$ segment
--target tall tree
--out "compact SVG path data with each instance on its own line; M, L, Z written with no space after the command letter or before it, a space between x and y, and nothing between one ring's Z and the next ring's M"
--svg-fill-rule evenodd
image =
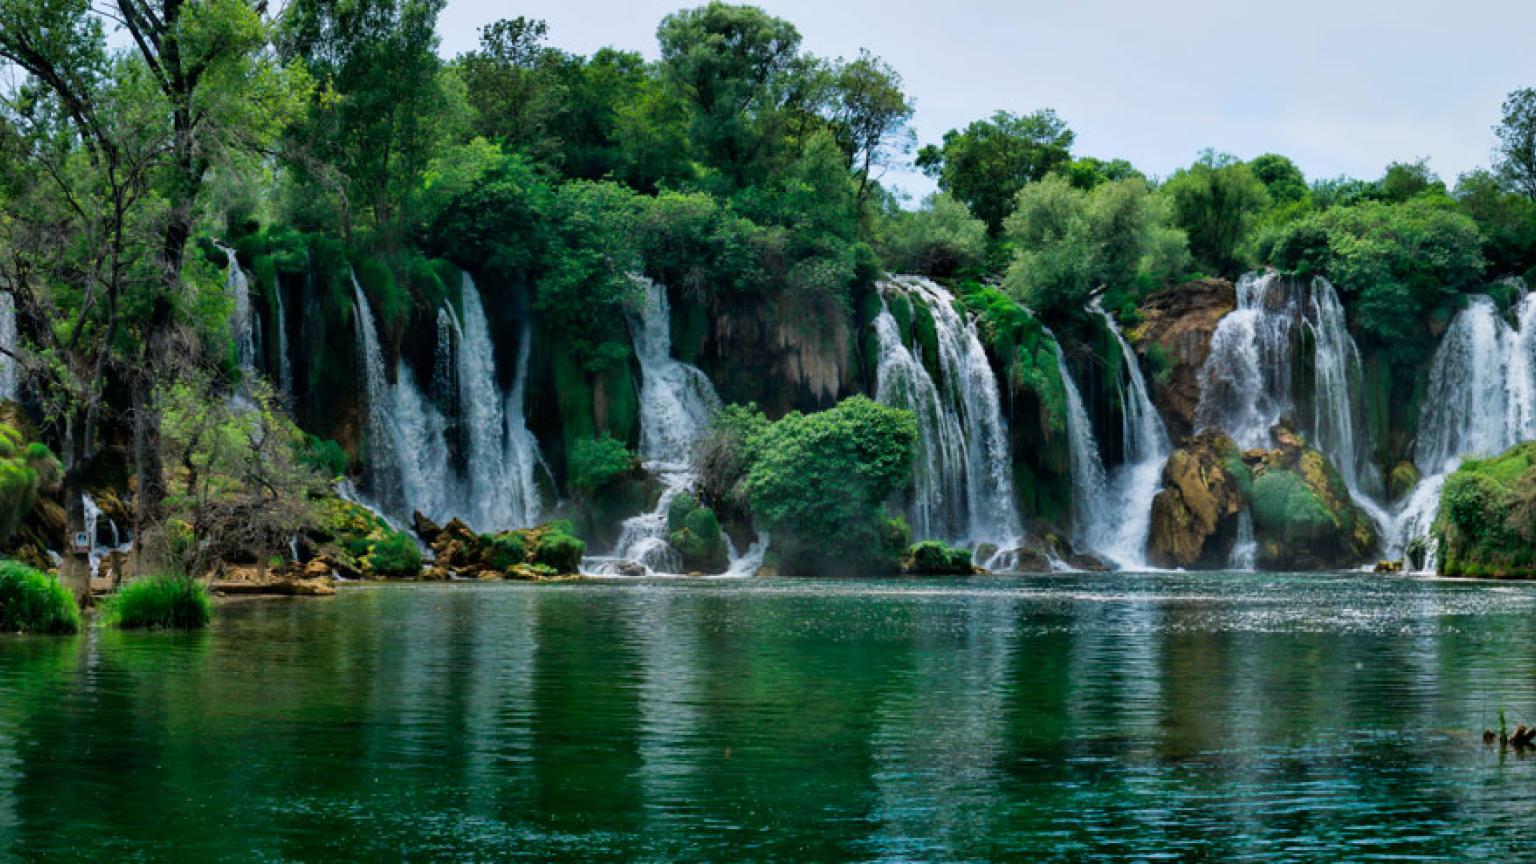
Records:
M1161 190L1171 198L1175 223L1187 233L1191 253L1198 265L1213 274L1234 275L1243 265L1240 249L1242 243L1247 239L1257 217L1270 202L1265 186L1246 164L1227 154L1220 154L1207 150L1190 168L1177 170Z
M856 60L836 64L833 72L830 117L834 136L849 158L850 168L857 177L857 196L861 203L868 199L872 171L911 151L913 135L908 125L914 109L902 90L902 78L896 70L866 50Z
M974 121L964 130L951 130L945 134L941 145L927 145L918 152L917 166L938 181L939 188L968 204L976 216L986 222L994 235L1001 231L1003 221L1012 209L1015 196L1026 184L1037 181L1069 162L1074 134L1054 111L1046 108L1025 116L998 110L990 119Z
M1512 187L1533 200L1536 200L1536 88L1523 88L1510 93L1503 104L1501 121L1495 128L1498 143L1496 147L1496 165L1501 175Z

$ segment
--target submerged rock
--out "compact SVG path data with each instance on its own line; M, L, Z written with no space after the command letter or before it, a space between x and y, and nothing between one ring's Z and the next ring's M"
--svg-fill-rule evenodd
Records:
M1240 481L1248 477L1237 446L1229 436L1217 430L1206 430L1187 440L1170 455L1163 471L1163 488L1153 499L1148 545L1148 561L1157 567L1217 569L1227 564L1236 536L1236 518L1244 506L1244 495Z
M1221 319L1236 308L1236 293L1232 283L1224 280L1198 280L1153 292L1139 307L1141 322L1128 331L1127 336L1154 373L1151 380L1153 401L1162 413L1171 435L1176 437L1193 433L1201 394L1200 374L1210 351L1211 339Z

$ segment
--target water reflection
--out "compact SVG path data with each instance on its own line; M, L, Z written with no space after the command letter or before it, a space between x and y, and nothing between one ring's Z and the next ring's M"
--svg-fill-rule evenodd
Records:
M214 631L200 635L91 632L69 639L0 638L0 858L343 860L376 857L623 860L1135 860L1153 857L1223 860L1521 857L1536 791L1536 762L1477 742L1501 706L1526 723L1536 711L1536 591L1531 587L1332 576L1168 575L1005 578L926 583L649 582L628 584L397 586L352 589L329 601L248 602L222 608Z

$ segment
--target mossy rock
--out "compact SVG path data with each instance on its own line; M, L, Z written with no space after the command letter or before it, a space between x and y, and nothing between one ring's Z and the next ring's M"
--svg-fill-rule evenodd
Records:
M951 546L941 541L927 540L914 544L906 549L900 560L900 570L905 575L970 575L981 571L973 564L972 553L967 549Z
M1394 466L1388 476L1388 490L1391 500L1396 501L1406 496L1418 483L1421 478L1419 470L1412 462L1402 461Z
M1207 430L1187 440L1169 456L1162 473L1163 489L1153 498L1147 551L1149 561L1157 567L1176 568L1217 569L1226 566L1236 537L1236 520L1244 505L1252 479L1235 442L1220 430Z
M1280 448L1265 452L1257 466L1249 500L1258 547L1257 566L1270 570L1322 570L1355 567L1369 560L1377 545L1376 529L1369 518L1353 501L1349 489L1326 456L1311 448L1284 427L1277 427L1273 434Z
M728 549L717 517L711 508L700 505L691 494L681 493L673 498L668 507L667 516L668 541L682 557L684 570L690 572L723 573L728 567Z
M1525 442L1491 458L1467 460L1448 478L1442 491L1439 515L1429 542L1438 543L1440 572L1444 575L1485 578L1536 578L1536 442Z

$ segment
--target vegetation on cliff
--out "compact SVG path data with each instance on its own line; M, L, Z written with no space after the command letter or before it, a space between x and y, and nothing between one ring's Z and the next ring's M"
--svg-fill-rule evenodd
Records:
M1531 578L1536 575L1536 442L1526 442L1492 458L1467 460L1446 481L1442 491L1440 514L1435 530L1440 572L1447 576Z

